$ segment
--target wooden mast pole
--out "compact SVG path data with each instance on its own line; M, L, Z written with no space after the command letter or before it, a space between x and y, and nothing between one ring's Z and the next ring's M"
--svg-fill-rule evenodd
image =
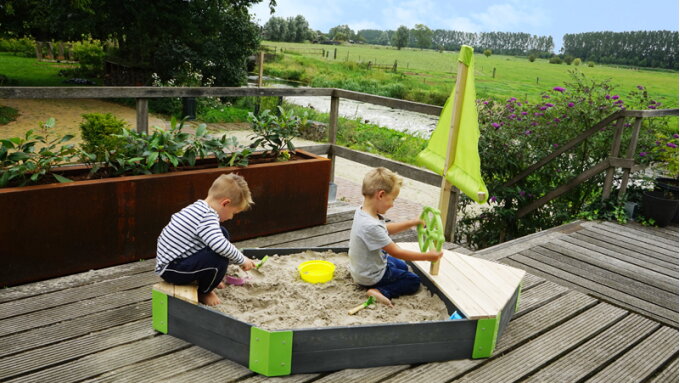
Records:
M457 79L455 87L451 121L451 125L449 131L446 156L443 170L439 201L439 208L443 225L446 227L447 220L450 210L454 210L450 214L456 215L459 192L446 178L446 173L451 166L455 158L462 111L462 105L468 74L468 66L459 60L457 72ZM440 261L431 262L430 275L438 275ZM450 199L451 193L454 193L453 204L450 203ZM452 234L455 230L455 220L451 230Z

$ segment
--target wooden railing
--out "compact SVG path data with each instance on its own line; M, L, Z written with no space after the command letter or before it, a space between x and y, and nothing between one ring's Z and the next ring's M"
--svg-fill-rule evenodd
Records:
M442 107L333 88L252 88L218 87L207 88L157 87L0 87L0 98L36 99L121 98L135 98L137 109L137 130L145 133L148 129L148 100L152 98L179 97L270 97L302 96L330 97L330 107L328 143L304 148L317 154L327 155L332 161L331 181L334 180L335 155L373 167L382 166L391 169L408 178L434 186L441 187L441 176L431 171L336 145L336 140L340 98L353 100L436 116L441 114ZM614 113L579 135L542 160L533 165L506 183L507 186L515 184L546 164L598 132L602 128L616 121L616 130L609 157L564 185L552 191L519 210L518 217L523 216L574 188L579 184L604 171L607 172L603 193L603 199L610 196L615 168L625 169L619 194L625 193L629 172L639 170L633 160L642 119L651 117L678 116L678 109L665 110L623 111ZM632 138L624 158L618 158L625 118L634 118ZM455 229L455 214L448 214L449 219L445 224L446 237L449 241ZM453 188L449 196L449 201L455 201L459 189Z

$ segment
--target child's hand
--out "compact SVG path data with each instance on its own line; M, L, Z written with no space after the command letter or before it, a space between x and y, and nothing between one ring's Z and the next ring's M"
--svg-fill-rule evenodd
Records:
M247 258L246 257L246 261L242 264L239 266L245 271L247 271L252 269L257 265L251 259Z
M425 253L426 259L428 261L433 262L437 261L443 256L443 252L441 251L427 251L429 252Z

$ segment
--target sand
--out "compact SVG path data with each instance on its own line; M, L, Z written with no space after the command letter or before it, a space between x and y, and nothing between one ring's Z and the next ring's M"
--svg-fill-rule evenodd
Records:
M397 323L414 323L449 319L444 302L422 285L416 294L393 299L394 308L381 304L376 304L360 311L354 315L348 315L348 310L366 301L366 290L353 282L347 268L348 258L346 253L337 254L330 252L322 253L307 251L302 253L282 256L270 256L266 263L258 270L246 272L235 266L230 266L226 274L243 278L247 281L243 286L229 285L224 289L215 290L223 303L213 308L233 317L269 331L286 329ZM334 277L331 281L321 284L310 284L300 278L297 266L302 262L315 259L330 261L336 266Z

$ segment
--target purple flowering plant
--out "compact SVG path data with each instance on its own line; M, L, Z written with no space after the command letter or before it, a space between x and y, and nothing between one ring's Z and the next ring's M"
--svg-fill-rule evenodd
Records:
M566 143L613 113L622 109L645 110L651 103L643 86L627 97L621 96L608 81L590 80L576 70L570 72L570 80L562 86L550 87L536 103L517 97L480 100L478 106L480 132L479 149L481 159L482 175L493 198L483 220L470 209L463 208L473 201L464 198L456 239L470 248L483 248L541 230L556 226L573 219L587 206L601 197L604 179L603 173L526 216L518 220L515 215L519 209L567 182L608 157L615 132L615 122L580 144L559 155L553 160L521 181L510 186L503 185L535 163L554 152L562 149ZM638 140L637 152L651 153L656 140L654 133L666 122L654 122L654 118L644 120ZM633 130L629 127L624 130L620 157L624 157ZM634 160L639 164L647 164L653 161L653 155L638 156ZM677 137L674 142L677 156Z

